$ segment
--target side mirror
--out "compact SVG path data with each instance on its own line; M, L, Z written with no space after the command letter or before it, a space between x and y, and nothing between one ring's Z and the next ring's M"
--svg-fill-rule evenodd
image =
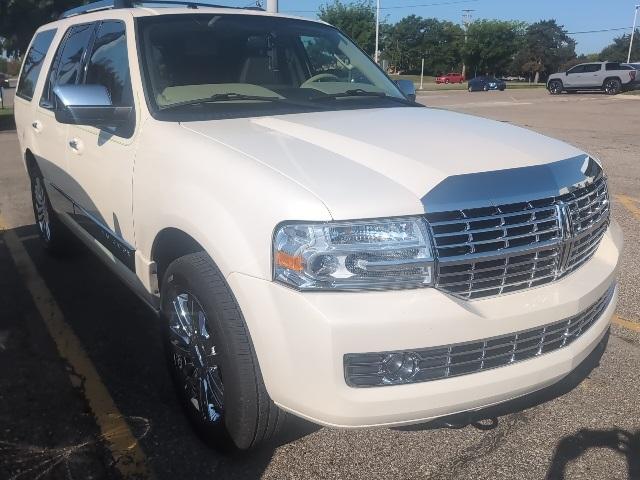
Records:
M414 83L410 80L406 80L402 79L403 80L396 80L396 84L400 90L408 100L416 102L416 91Z
M569 72L567 70L565 73L565 76L568 76Z
M58 123L94 126L100 128L117 128L126 124L129 120L133 108L113 106L107 89L101 85L59 85L54 88L54 93L58 99L58 107L55 111L55 117Z

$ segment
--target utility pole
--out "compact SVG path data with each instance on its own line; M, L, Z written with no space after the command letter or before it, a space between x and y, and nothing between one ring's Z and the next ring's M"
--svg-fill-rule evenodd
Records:
M267 12L272 13L278 13L278 0L267 0Z
M376 17L375 40L375 45L374 60L377 64L378 63L379 59L379 29L380 7L380 0L377 0L376 5Z
M463 12L462 19L463 27L465 32L464 41L465 46L467 42L467 36L468 26L472 21L472 17L475 10L471 9L463 9L462 12ZM463 60L462 73L463 78L466 78L466 66Z
M627 60L627 63L630 63L631 59L631 55L633 43L634 38L635 34L638 11L640 9L640 5L635 5L635 9L633 25L631 33L630 43L629 48Z
M425 61L424 57L422 58L421 71L420 86L420 90L424 89L423 88L424 69L424 65Z

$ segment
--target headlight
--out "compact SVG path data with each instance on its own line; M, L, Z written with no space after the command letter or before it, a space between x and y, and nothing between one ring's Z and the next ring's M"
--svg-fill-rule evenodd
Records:
M412 288L432 285L433 276L433 255L426 221L419 217L342 222L309 223L287 222L279 225L274 233L273 254L273 279L301 290L355 290Z

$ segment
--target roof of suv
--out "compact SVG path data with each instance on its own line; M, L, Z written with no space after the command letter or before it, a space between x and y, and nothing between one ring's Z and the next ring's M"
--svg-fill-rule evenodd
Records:
M327 24L323 21L296 16L277 13L272 13L256 9L212 6L199 6L195 9L186 5L181 7L158 7L138 6L131 8L106 9L84 13L62 18L56 21L48 23L47 26L69 25L79 23L94 21L107 17L113 18L114 14L121 13L127 13L133 17L142 17L166 15L189 14L207 13L210 14L222 14L245 15L288 18L312 22L314 23Z

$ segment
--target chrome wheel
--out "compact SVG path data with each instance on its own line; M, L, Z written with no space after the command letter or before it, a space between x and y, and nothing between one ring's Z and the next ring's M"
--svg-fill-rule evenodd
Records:
M45 188L40 177L36 177L34 180L33 195L34 204L36 215L36 219L39 230L44 239L48 242L51 240L51 227L50 218Z
M561 82L557 81L551 81L549 85L549 90L551 94L557 94L555 95L562 93L562 86Z
M616 79L610 79L605 82L604 89L606 93L610 95L614 95L620 92L621 88L621 86L620 82Z
M224 406L224 391L216 344L207 324L206 313L194 295L187 293L177 293L172 300L172 309L169 320L170 342L173 365L181 386L190 403L204 421L210 423L217 423L221 418Z

